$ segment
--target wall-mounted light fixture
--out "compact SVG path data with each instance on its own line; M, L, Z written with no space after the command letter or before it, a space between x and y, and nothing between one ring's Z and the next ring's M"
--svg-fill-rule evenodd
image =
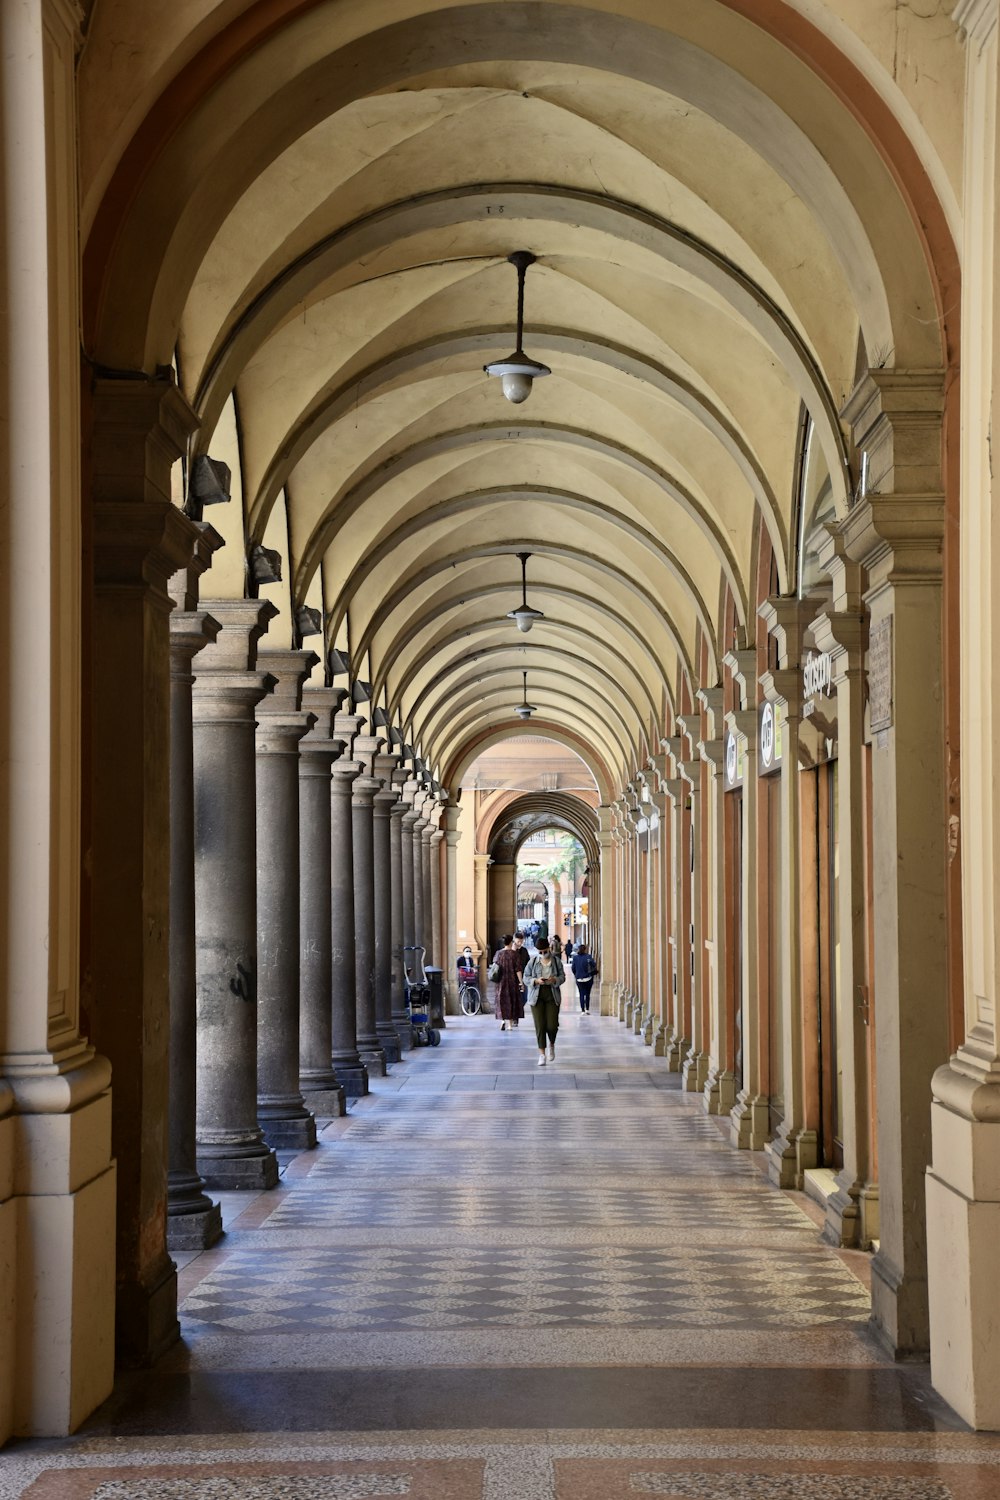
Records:
M517 268L518 282L517 345L512 354L501 360L492 362L484 367L485 374L501 378L503 394L511 403L520 404L530 395L534 379L551 374L551 369L526 355L522 347L523 331L524 284L527 267L537 259L530 251L515 251L507 259Z
M526 562L532 554L526 552L516 554L521 562L522 572L522 604L507 614L505 618L515 620L519 632L528 633L536 621L545 618L543 612L528 605L526 597Z

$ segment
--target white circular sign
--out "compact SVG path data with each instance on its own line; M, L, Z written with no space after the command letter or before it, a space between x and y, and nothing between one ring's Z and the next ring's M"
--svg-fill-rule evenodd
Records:
M729 734L726 747L726 772L728 781L733 784L737 778L738 754L736 737L734 733Z
M765 767L769 767L773 762L775 747L775 734L774 711L773 706L770 702L766 702L762 710L760 724L760 750L763 763Z

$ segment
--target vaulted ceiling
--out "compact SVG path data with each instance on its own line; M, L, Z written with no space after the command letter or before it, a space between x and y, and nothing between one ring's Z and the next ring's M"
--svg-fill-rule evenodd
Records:
M261 539L285 555L278 645L297 603L321 607L326 636L441 776L490 730L510 724L525 670L542 729L581 746L602 781L624 779L647 758L678 690L718 676L723 595L733 595L738 630L753 618L756 539L769 538L782 591L796 590L803 432L834 509L847 506L851 481L838 409L854 383L860 339L866 362L932 369L943 360L939 292L906 187L868 126L882 102L843 58L839 84L764 23L781 5L493 0L478 4L327 0L327 4L201 6L179 54L148 38L118 101L89 95L86 52L81 72L89 346L104 362L129 369L172 362L201 423L195 450L226 456L238 471L235 514L211 517L231 543L214 587L240 590L245 542ZM525 348L553 371L514 407L482 367L512 348L517 281L506 256L523 247L538 256L526 279ZM530 552L528 598L546 617L525 637L504 617L520 598L519 552ZM97 5L90 41L95 74L108 46ZM146 8L118 3L119 29Z

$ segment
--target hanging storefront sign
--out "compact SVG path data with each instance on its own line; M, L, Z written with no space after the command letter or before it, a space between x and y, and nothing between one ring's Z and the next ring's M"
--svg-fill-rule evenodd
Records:
M832 666L832 656L827 652L812 653L807 657L803 666L803 717L809 717L815 711L819 697L833 697Z
M784 750L784 729L787 717L787 711L783 705L775 704L768 701L761 707L759 726L759 772L763 775L772 774L781 769Z
M733 731L727 736L725 764L726 786L730 789L740 786L743 780L745 767L745 755L742 738Z

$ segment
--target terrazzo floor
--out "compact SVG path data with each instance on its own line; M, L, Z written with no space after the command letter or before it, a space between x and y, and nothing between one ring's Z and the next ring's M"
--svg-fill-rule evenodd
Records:
M404 1494L415 1500L622 1500L639 1495L742 1500L985 1500L1000 1497L1000 1439L971 1435L932 1393L926 1369L889 1364L868 1336L867 1258L825 1247L803 1198L771 1188L757 1158L733 1151L673 1074L614 1019L576 1014L569 985L555 1064L539 1070L530 1027L502 1034L491 1016L450 1020L440 1048L412 1051L343 1119L326 1125L317 1150L284 1160L281 1184L272 1193L223 1195L226 1237L210 1252L179 1256L183 1343L152 1371L122 1378L112 1398L72 1440L13 1444L0 1457L0 1498L25 1495L42 1500L347 1500Z

